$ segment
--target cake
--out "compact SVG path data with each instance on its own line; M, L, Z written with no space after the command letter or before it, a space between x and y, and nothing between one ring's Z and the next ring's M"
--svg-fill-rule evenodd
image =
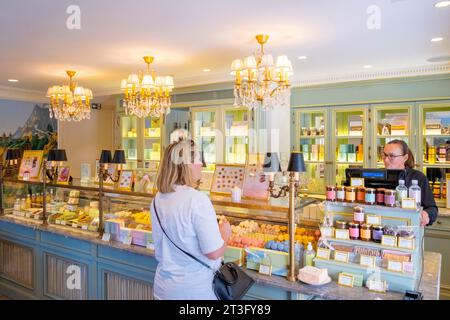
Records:
M305 266L305 267L299 270L298 279L301 281L306 283L315 285L324 283L329 279L327 269L315 268L317 267L309 266Z

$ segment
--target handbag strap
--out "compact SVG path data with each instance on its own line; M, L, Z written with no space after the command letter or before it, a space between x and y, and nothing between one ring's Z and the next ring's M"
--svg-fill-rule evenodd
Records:
M191 254L187 252L181 248L171 240L171 239L167 234L162 225L156 208L156 199L154 199L153 202L154 211L160 226L163 232L167 238L171 241L173 245L185 254L201 264L211 270L214 271L211 267Z

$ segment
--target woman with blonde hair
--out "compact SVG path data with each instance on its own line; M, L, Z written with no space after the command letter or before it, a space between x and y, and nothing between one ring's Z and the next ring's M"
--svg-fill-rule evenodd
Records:
M155 246L155 256L158 262L154 283L154 299L166 300L217 299L214 293L212 284L214 273L220 266L227 242L231 234L231 229L228 222L218 224L215 211L209 198L203 193L197 190L201 172L202 165L199 154L192 140L184 140L170 144L166 149L160 167L156 183L158 191L152 203L151 208L153 238ZM210 267L209 269L185 253L185 251Z

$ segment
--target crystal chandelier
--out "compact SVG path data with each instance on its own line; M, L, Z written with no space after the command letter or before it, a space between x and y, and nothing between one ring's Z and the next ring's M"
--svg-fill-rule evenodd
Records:
M259 52L242 60L238 58L232 62L231 69L231 75L235 76L234 94L235 98L234 107L245 106L251 110L260 107L264 110L278 106L290 106L290 90L289 77L293 75L293 70L291 62L286 55L278 56L275 64L271 54L266 54L264 50L264 44L268 41L269 35L256 35L256 39L260 46Z
M50 100L49 114L51 118L55 117L55 119L62 121L80 121L84 119L90 119L90 114L91 110L90 105L90 101L93 97L92 92L90 89L78 86L72 80L77 71L68 70L66 72L69 77L69 81L68 85L61 85L63 86L56 85L49 87L46 95Z
M174 87L173 76L155 76L155 72L150 70L150 65L153 61L155 57L147 56L142 57L147 65L147 71L144 75L130 74L127 79L123 79L121 83L121 88L124 93L123 106L127 115L134 115L140 118L149 116L154 117L160 117L170 113L171 100L170 93Z

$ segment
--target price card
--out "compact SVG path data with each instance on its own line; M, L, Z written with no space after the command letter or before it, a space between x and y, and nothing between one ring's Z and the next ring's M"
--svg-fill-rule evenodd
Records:
M355 187L359 187L360 186L364 187L364 178L351 178L351 183L350 181L351 186Z
M272 266L270 265L260 264L259 269L259 273L271 276L272 268Z
M78 226L77 223L72 223L72 227L75 228L79 227Z
M19 214L18 215L22 217L25 217L25 213L23 212L19 212Z
M396 236L384 235L383 235L381 240L381 244L385 246L394 247L398 246L397 245L397 240Z
M124 238L122 243L126 245L131 245L132 241L132 236L130 235L128 235Z
M55 224L61 224L61 220L57 219L56 221L55 219Z
M150 241L148 241L146 247L146 248L151 250L155 250L154 244Z
M381 216L377 215L368 215L367 213L366 218L366 223L374 225L381 225Z
M334 260L337 261L345 263L348 263L349 259L349 252L340 251L336 250L334 256Z
M82 230L88 230L88 225L82 225L81 229L82 227Z
M64 226L66 225L66 221L64 220L60 220L60 224Z
M330 253L331 253L330 249L322 248L318 248L316 257L317 259L328 260L330 259Z
M367 286L370 291L385 293L387 289L387 285L386 281L372 279L367 281Z
M31 218L31 213L27 212L26 214L25 212L25 217L30 218Z
M410 238L400 237L398 239L398 247L401 248L407 249L414 250L415 239L414 238Z
M417 205L416 200L413 198L403 198L401 203L401 207L407 209L416 209Z
M375 261L376 263L375 257L372 256L362 255L360 257L360 265L362 266L371 267L375 267Z
M403 272L403 266L402 262L395 261L389 260L388 259L388 264L387 268L389 271L398 272Z
M345 273L340 273L338 279L338 285L340 285L349 287L353 287L353 276Z
M39 215L35 215L34 218L36 220L40 220L40 216Z
M109 233L104 233L102 237L102 241L109 242L110 240L111 234Z
M349 239L349 230L347 229L335 229L335 237L336 239L347 240Z

